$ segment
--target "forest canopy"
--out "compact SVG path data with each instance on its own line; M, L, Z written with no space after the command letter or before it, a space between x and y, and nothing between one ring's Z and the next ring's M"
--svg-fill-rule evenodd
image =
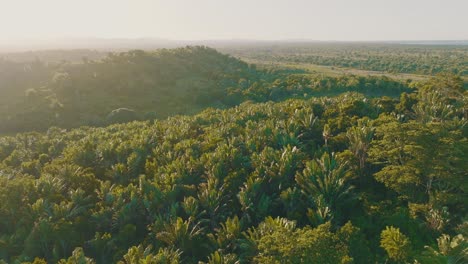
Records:
M0 60L0 126L0 148L0 263L120 263L124 264L159 263L468 263L467 184L468 161L467 96L463 76L447 73L418 80L397 80L381 76L311 74L301 70L260 68L207 47L186 47L181 49L113 53L101 59L59 63L37 60L32 62Z

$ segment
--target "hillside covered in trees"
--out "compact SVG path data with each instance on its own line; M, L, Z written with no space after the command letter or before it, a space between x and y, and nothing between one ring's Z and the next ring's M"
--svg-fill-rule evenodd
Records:
M462 80L456 76L445 75L410 85L383 78L307 76L301 73L261 72L239 61L205 48L189 48L155 53L131 52L110 56L102 61L75 65L62 65L58 74L54 71L53 82L27 93L29 100L49 100L45 105L55 102L61 108L56 125L80 125L84 115L103 115L121 106L121 98L126 98L126 106L142 112L151 110L150 105L162 106L157 114L176 113L169 103L186 107L199 104L209 106L218 101L234 107L227 109L210 108L198 114L173 116L163 120L138 121L101 127L86 127L71 129L52 127L41 133L30 132L0 137L0 262L11 263L270 263L467 263L466 181L468 158L466 95ZM40 80L48 80L46 69L44 75L33 75ZM174 94L174 86L188 91Z
M117 108L128 108L136 112L135 115L150 115L161 117L182 112L197 111L200 104L210 103L215 104L219 93L223 93L225 86L238 82L239 76L256 76L254 69L249 68L247 64L219 53L212 49L201 47L191 47L153 52L133 51L121 53L111 53L106 58L95 61L85 60L81 63L44 63L38 60L31 63L3 61L2 66L2 112L1 120L6 130L21 130L46 129L51 126L72 127L82 125L105 125L107 115Z
M311 96L337 94L347 91L356 91L371 96L380 96L384 95L396 97L402 92L411 90L409 83L397 81L384 77L360 77L351 75L335 77L307 74L301 70L267 69L258 70L255 66L205 47L188 47L169 50L164 49L153 52L135 51L112 53L102 59L90 60L85 58L80 62L59 61L55 58L61 54L56 52L43 52L42 60L0 60L0 133L12 133L24 131L44 131L53 125L65 128L79 127L83 125L98 126L135 120L149 120L166 117L177 114L194 114L208 107L224 108L231 107L248 100L256 102L279 101L289 98L307 98ZM70 51L67 57L76 58L81 51Z

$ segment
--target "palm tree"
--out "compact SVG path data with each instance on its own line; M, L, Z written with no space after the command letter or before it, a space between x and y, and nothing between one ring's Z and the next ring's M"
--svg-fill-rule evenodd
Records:
M160 248L156 255L153 253L153 249L151 245L145 248L142 244L129 248L127 252L123 257L123 260L116 263L121 264L153 264L160 263L175 264L180 263L180 259L181 251L168 248Z
M224 217L223 212L227 206L227 202L228 198L224 193L224 185L220 185L218 179L214 177L208 177L207 182L200 184L200 190L198 194L198 199L200 206L203 210L203 215L206 216L211 228L212 229L216 228L219 219Z
M162 230L156 234L156 238L169 246L173 246L174 248L182 250L186 255L190 255L194 248L194 241L203 233L203 229L199 228L199 223L193 224L191 219L184 221L182 218L178 217L175 222L171 222L166 224Z
M339 164L335 158L334 152L333 154L324 153L320 159L307 162L306 167L302 173L296 173L296 181L304 194L306 194L315 205L319 211L330 211L334 214L336 209L344 204L344 201L350 198L350 192L352 188L347 182L345 178L346 171L346 164Z
M460 234L451 238L449 235L444 234L437 239L438 249L433 249L432 247L426 246L426 250L424 257L431 261L435 263L445 263L456 264L467 263L468 259L468 241Z
M364 169L367 158L367 152L371 142L374 135L375 128L369 125L368 121L359 122L358 127L352 127L347 131L346 135L350 143L349 147L354 156L359 160L359 168L362 173L363 168Z
M233 218L228 218L225 223L221 223L221 227L216 230L216 234L209 234L210 237L219 248L223 251L231 252L235 251L238 247L240 238L242 233L241 231L242 227L238 217L234 216Z
M439 91L430 91L424 90L419 92L419 101L413 108L417 119L423 123L434 122L443 122L449 119L454 116L456 110L452 104L447 103L444 99L444 95Z
M80 247L73 249L72 255L67 260L63 259L62 259L57 263L62 264L76 264L74 263L81 264L94 264L96 263L93 259L86 257L82 248ZM36 263L35 260L34 263Z
M215 251L215 252L211 254L208 258L208 260L207 264L239 264L240 262L237 256L232 254L225 254L218 252L220 251ZM204 262L199 262L202 263Z

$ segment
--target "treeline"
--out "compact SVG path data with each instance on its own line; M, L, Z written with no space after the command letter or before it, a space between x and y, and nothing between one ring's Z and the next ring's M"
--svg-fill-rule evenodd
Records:
M466 180L468 157L466 94L459 79L443 76L418 85L416 92L404 93L398 98L382 97L371 98L352 92L337 96L263 103L246 102L227 110L209 109L193 116L176 116L163 121L134 122L100 128L85 127L71 130L51 128L45 133L26 133L0 139L0 258L9 263L31 262L36 263L216 263L409 263L467 263Z
M398 96L402 92L410 90L409 83L404 83L383 77L359 77L350 75L338 77L312 76L305 74L299 70L259 70L255 67L206 47L189 47L170 50L160 50L155 52L133 51L121 53L112 53L100 60L94 61L85 59L80 63L61 62L57 63L36 60L32 62L22 62L0 61L0 133L13 133L23 131L44 131L53 126L69 128L85 125L100 126L112 123L163 118L176 114L194 114L208 107L223 108L231 107L248 100L256 102L278 101L290 98L301 98L320 95L332 95L348 91L360 92L370 96Z
M332 66L395 73L406 73L430 75L434 75L440 73L451 73L464 76L468 76L468 46L442 45L411 45L358 43L354 44L343 43L309 44L294 43L271 46L254 45L244 47L226 48L224 51L237 56L264 61L299 63L309 63L319 65Z

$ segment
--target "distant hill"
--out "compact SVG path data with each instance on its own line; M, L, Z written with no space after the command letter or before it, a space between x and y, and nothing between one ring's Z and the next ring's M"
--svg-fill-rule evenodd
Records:
M104 55L96 51L79 50L67 51L49 51L30 53L44 56L27 61L27 55L15 61L0 59L0 133L13 133L23 131L44 131L53 126L71 128L85 125L90 126L100 126L137 120L146 120L159 119L179 114L195 114L208 107L223 108L234 106L249 100L255 102L280 101L289 98L305 98L313 96L334 95L349 91L363 93L369 96L388 96L397 97L403 92L408 90L407 84L384 77L361 77L350 75L333 77L308 73L301 69L258 68L240 60L203 46L195 46L175 49L162 49L151 52L139 50ZM60 60L61 56L71 61Z
M155 52L133 51L122 53L113 53L100 60L85 60L81 63L45 63L38 60L28 63L13 62L4 60L0 62L0 101L0 120L2 124L1 130L20 131L38 129L45 129L53 125L65 127L73 127L81 125L99 125L107 123L105 117L112 111L119 108L129 108L138 112L139 116L165 117L171 114L197 112L201 104L204 107L215 104L225 92L224 88L237 84L240 78L260 77L248 64L206 47L188 47L169 50L160 50Z

